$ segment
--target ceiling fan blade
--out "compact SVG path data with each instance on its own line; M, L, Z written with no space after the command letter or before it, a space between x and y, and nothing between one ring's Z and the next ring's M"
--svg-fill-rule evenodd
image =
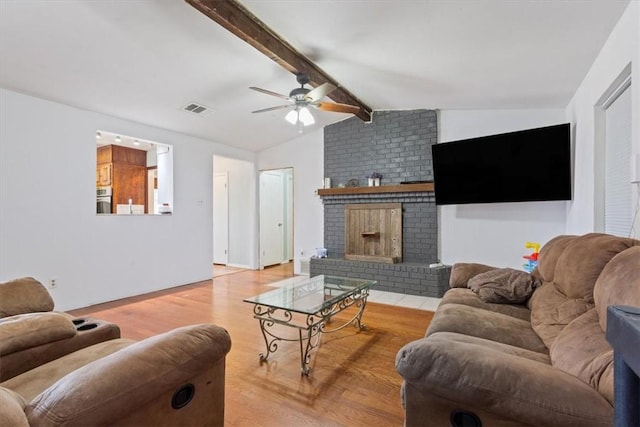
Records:
M360 111L360 107L347 104L335 103L322 102L318 102L313 104L317 109L325 111L347 113L356 114Z
M334 91L337 87L332 84L327 82L315 88L308 92L305 96L305 100L309 102L314 102L318 101L328 94Z
M290 99L289 96L284 95L274 92L264 89L256 87L250 87L248 88L259 92L277 97L284 99Z
M288 108L293 106L293 104L289 104L291 105L283 105L272 107L267 108L258 110L252 111L252 113L259 113L276 110L281 109Z

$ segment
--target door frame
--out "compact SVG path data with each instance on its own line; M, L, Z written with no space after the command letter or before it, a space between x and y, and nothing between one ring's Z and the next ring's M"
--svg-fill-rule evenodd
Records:
M282 265L291 260L285 258L284 248L288 245L287 239L290 239L290 251L291 255L295 254L294 239L295 210L294 197L295 180L294 167L289 165L288 167L261 169L258 172L258 260L258 265L260 270L264 269L262 258L262 248L263 242L262 227L260 227L261 219L261 208L262 192L261 177L264 172L283 171L290 171L289 174L283 174L283 183L285 183L282 187L283 199L288 206L282 206L285 213L289 207L290 216L285 214L283 219L288 222L283 230L289 230L289 234L283 232L283 254ZM286 180L288 175L291 175L291 190L286 192Z
M228 265L229 261L229 174L226 170L225 172L215 172L213 178L213 196L214 204L219 202L221 200L226 203L226 236L224 256L219 256L222 254L216 253L216 241L219 240L216 236L217 221L215 213L217 207L213 207L212 217L213 227L213 264L221 264ZM223 194L219 194L216 190L216 179L223 178L225 179L225 190Z

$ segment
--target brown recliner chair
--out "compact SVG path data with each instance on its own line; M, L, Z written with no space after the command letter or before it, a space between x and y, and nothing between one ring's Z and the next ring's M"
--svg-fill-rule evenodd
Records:
M82 348L120 337L120 329L117 325L98 319L88 317L78 318L62 312L54 312L54 301L44 286L33 278L25 277L0 284L0 381L4 381L36 367Z
M0 419L3 425L19 427L30 426L224 426L225 357L230 349L231 341L226 329L210 324L200 324L181 328L137 342L121 338L105 341L73 352L27 371L0 384Z
M475 264L457 264L453 266L450 283L452 287L445 295L424 338L405 345L396 356L396 368L404 379L402 397L405 408L405 426L572 426L576 427L613 426L613 352L605 337L607 306L626 305L640 307L640 241L596 233L581 236L557 236L540 250L538 267L533 276L542 283L524 303L509 304L488 302L466 286L480 274L491 273L496 268Z

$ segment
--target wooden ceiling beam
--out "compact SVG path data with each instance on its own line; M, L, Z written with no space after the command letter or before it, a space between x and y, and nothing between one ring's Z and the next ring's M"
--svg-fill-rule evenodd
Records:
M236 36L243 40L293 74L304 73L308 75L312 86L316 87L326 82L334 85L338 88L327 96L335 102L358 106L360 109L356 116L367 122L371 121L372 109L347 90L310 60L294 48L243 6L235 0L184 0L189 4Z

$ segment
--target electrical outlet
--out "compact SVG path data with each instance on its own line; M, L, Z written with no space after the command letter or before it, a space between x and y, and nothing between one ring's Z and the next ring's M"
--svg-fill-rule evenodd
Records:
M49 287L52 288L56 288L57 286L56 279L50 279L49 283Z

